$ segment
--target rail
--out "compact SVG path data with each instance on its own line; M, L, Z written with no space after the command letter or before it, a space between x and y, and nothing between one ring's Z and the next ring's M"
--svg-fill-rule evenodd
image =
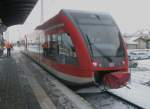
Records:
M107 91L107 93L123 101L124 101L133 106L136 108L141 109L145 109L143 107L139 106L139 105L129 101L124 99L124 98L121 97L111 92Z
M106 91L105 92L97 93L89 93L83 94L83 93L79 95L82 97L86 100L92 105L96 108L95 109L109 108L114 109L116 108L121 109L145 109L137 104L135 104L129 101L124 99L125 98L121 98L121 97L116 95L110 92Z

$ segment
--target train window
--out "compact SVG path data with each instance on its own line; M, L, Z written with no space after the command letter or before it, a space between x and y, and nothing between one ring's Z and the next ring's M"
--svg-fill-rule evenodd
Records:
M43 56L47 58L50 58L56 60L58 53L58 48L57 39L57 35L55 34L51 35L47 35L45 38L45 42L42 44L43 52Z
M45 41L48 42L48 48L50 48L50 43L52 40L52 39L51 35L48 35L47 38L49 40Z
M76 19L78 24L84 24L82 25L86 24L84 25L88 24L91 25L89 24L94 25L100 25L101 22L97 19L93 18L79 18L81 19Z
M50 35L45 36L44 34L44 41L47 42L48 40L48 36Z
M48 48L49 44L48 45L49 39L49 35L45 36L44 36L42 40L44 40L40 43L42 43L41 46L42 48L41 52L42 50L42 55L45 57L49 56L48 55L48 50L49 52Z
M51 37L50 46L49 50L50 56L52 56L55 60L58 54L58 46L57 35L55 34L54 33Z
M45 38L43 34L40 34L40 42L41 44L45 42Z
M46 57L58 62L58 63L67 64L74 64L78 65L77 63L77 59L75 49L71 39L69 35L70 34L64 33L60 33L62 34L57 34L49 35L48 38L49 45L47 50L45 49L44 49L43 49L43 53ZM45 54L44 51L45 50Z
M58 44L61 44L62 40L61 34L59 35L58 36Z
M51 40L51 35L49 35L47 37L49 43Z
M61 35L61 44L59 44L59 56L61 60L60 59L61 63L68 64L77 64L76 52L75 51L74 46L69 35L70 34L64 33L62 34Z
M86 38L88 39L88 43L87 43L90 48L92 51L93 53L91 54L95 56L94 57L106 55L107 56L118 56L118 52L117 54L118 48L121 49L123 49L123 47L120 41L121 41L118 28L114 26L99 25L95 26L89 25L80 25L81 30L85 32L83 33L85 37ZM123 57L123 54L122 55Z
M83 14L79 13L72 13L71 16L72 14L73 18L77 24L88 25L86 24L91 25L113 25L111 26L115 25L114 26L116 25L114 21L113 21L111 16L103 14L99 15L100 14L96 14L82 13Z
M56 42L57 40L57 36L58 35L54 34L52 36L52 41Z

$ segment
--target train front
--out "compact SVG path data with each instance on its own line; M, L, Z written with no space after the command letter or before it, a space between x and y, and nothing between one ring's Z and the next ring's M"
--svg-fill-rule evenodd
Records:
M126 85L129 80L130 76L129 72L128 71L128 62L126 49L122 38L120 33L119 30L116 25L98 25L96 26L90 26L86 28L88 28L88 32L85 35L86 39L87 37L90 52L94 69L94 78L95 82L99 84L103 84L111 88L119 88Z
M116 24L110 15L100 14L91 14L87 13L89 14L81 14L76 17L76 19L77 25L78 25L86 44L91 58L94 71L94 80L97 84L101 85L103 84L109 87L110 88L119 88L126 85L130 78L130 74L128 71L128 61L126 49L123 39L117 25Z

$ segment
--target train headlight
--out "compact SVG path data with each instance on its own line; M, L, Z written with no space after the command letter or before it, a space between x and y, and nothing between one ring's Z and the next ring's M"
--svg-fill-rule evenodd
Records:
M98 66L98 63L96 62L91 63L94 65L92 66L96 66L94 67Z
M109 67L114 67L116 65L112 62L110 62L109 65Z
M100 62L98 66L101 67L102 67L102 64Z
M125 61L122 61L123 66L125 63Z

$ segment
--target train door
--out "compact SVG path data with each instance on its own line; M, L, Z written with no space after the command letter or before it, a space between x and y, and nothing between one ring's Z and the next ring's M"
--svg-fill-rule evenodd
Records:
M67 33L62 33L58 34L52 34L49 39L49 55L50 59L51 59L59 64L67 64L74 65L78 65L77 63L77 59L76 55L75 48L70 37Z
M79 70L79 66L77 57L74 45L73 44L71 38L68 33L60 33L56 35L54 35L56 36L51 38L54 38L51 43L52 43L51 54L53 57L50 58L53 59L55 61L52 65L55 69L68 75L76 75Z
M64 33L63 33L58 37L59 39L59 57L64 60L60 63L74 65L78 65L76 53L75 48L69 35L70 34Z

